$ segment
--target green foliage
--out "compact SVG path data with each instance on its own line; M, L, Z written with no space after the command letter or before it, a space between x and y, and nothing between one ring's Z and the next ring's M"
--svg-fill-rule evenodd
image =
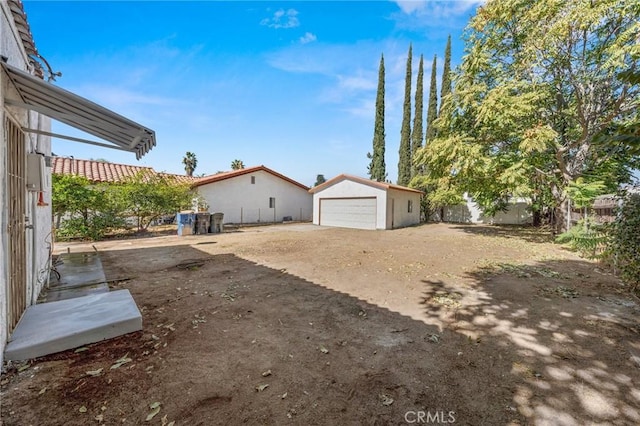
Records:
M471 20L465 34L466 54L453 80L455 90L448 94L444 80L439 116L436 120L437 136L415 157L424 167L432 184L444 178L450 188L459 193L468 192L483 209L495 207L511 197L525 197L533 200L537 209L555 208L558 228L565 225L567 187L581 177L590 182L601 180L608 190L629 179L629 169L637 159L633 154L637 141L638 108L640 100L640 84L624 73L640 68L640 52L637 41L640 36L640 3L634 0L603 0L596 2L541 0L537 1L503 0L486 2Z
M442 79L441 86L441 105L440 109L444 108L445 98L450 94L452 90L451 73L451 35L449 35L447 41L445 49L444 62ZM435 58L434 63L435 65Z
M633 290L637 292L640 288L640 194L630 194L626 198L614 226L611 247L616 265L620 269L621 275L623 280L632 286Z
M138 230L146 230L152 221L164 215L173 214L190 206L194 195L186 184L179 184L169 177L139 173L116 187L119 193L116 197L121 200L126 209L128 215L136 218Z
M195 154L191 152L186 152L185 156L182 161L185 167L185 171L188 176L193 176L193 172L194 172L197 166L197 159Z
M101 238L113 229L124 226L123 211L122 205L118 203L118 199L111 186L106 184L93 184L83 177L68 175L52 175L52 213L59 218L60 226L57 231L57 236L61 238L79 238L96 240Z
M421 55L420 57L417 80L417 84L415 96L415 112L412 131L411 129L411 138L412 142L411 147L411 155L422 147L423 131L423 96L424 92L423 85L424 73L423 56ZM416 166L415 162L411 161L411 178L419 174L420 168Z
M437 57L438 56L434 55L431 72L430 87L429 101L428 108L426 126L427 124L427 130L425 140L425 145L435 138L436 134L435 125L434 123L437 117L438 110L437 91L436 73L437 73L436 66L437 68ZM415 150L414 153L415 156Z
M584 178L580 177L574 182L569 183L567 187L567 193L576 207L587 209L591 207L596 197L603 194L606 188L604 182L602 181L587 182Z
M408 185L411 179L412 158L411 151L411 90L412 68L412 45L410 44L406 66L405 87L405 91L403 107L403 116L401 128L401 134L399 148L398 179L397 184L404 186Z
M114 230L126 227L126 218L135 217L138 230L145 230L153 220L163 215L173 214L190 206L194 194L187 185L179 184L170 176L161 176L142 172L121 184L93 183L82 177L66 175L53 175L52 207L54 216L59 218L60 225L56 235L61 238L78 238L99 240Z
M422 191L426 194L421 197L421 215L427 221L439 210L447 206L462 204L464 201L459 193L455 189L447 178L442 178L437 180L433 180L426 175L418 175L413 178L408 186Z
M583 257L590 259L599 259L607 246L609 241L609 237L606 225L602 225L596 224L587 219L583 219L569 230L556 236L556 243L564 244L568 245L571 249L576 251Z
M234 170L240 170L245 168L244 163L243 164L242 160L236 159L232 161L231 165L231 169Z
M368 153L367 156L371 161L368 167L368 172L372 180L384 182L387 176L385 162L385 79L384 56L382 55L380 60L377 92L376 101L376 109L374 130L373 143L373 153Z
M314 186L317 186L325 182L326 182L326 180L323 174L318 174Z

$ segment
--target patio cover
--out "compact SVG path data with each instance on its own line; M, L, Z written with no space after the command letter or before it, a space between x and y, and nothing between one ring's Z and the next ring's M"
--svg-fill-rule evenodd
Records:
M6 63L2 63L2 68L8 75L18 92L21 100L5 99L5 104L24 108L38 112L51 118L109 142L105 143L51 133L36 129L22 128L24 132L36 133L64 139L132 152L136 154L138 160L153 148L156 144L154 131L122 116L87 99L44 81Z

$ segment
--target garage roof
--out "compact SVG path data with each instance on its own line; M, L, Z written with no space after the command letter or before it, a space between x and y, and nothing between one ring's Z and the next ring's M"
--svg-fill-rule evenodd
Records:
M366 185L385 190L392 189L418 193L422 194L423 192L419 190L398 185L382 182L375 181L368 179L346 174L341 174L319 185L314 187L309 190L310 193L315 193L335 184L345 180L349 180Z
M134 152L139 159L154 147L156 143L154 131L143 126L116 113L91 101L40 79L26 72L2 62L2 68L8 75L18 92L20 99L5 99L5 104L33 110L104 140L109 143L102 143L45 132L40 130L23 128L24 132L37 133L126 151Z

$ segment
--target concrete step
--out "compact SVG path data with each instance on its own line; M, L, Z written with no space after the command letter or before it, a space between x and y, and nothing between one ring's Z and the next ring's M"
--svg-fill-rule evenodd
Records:
M48 288L44 288L37 303L56 301L109 291L100 258L97 252L83 253L64 253L59 256L60 263L55 267L60 275L60 280L52 279L50 282Z
M22 360L34 358L70 349L137 331L142 330L142 317L133 298L128 290L118 290L116 291L92 294L63 300L39 304L28 307L15 329L5 350L5 360Z

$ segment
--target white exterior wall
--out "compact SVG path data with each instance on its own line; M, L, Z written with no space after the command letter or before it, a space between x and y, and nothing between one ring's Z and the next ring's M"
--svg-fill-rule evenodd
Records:
M224 223L241 223L282 222L284 217L290 216L294 221L311 221L313 204L311 194L306 190L263 170L258 171L207 184L197 187L197 192L208 202L210 213L224 212ZM275 197L275 209L269 207L269 197ZM251 177L255 177L255 184L251 184Z
M465 203L460 205L448 206L443 209L444 217L442 218L445 222L464 223L483 223L483 213L479 206L466 193L462 195Z
M532 222L532 214L528 209L528 203L520 201L508 205L507 212L499 212L493 217L484 215L480 207L466 193L462 196L467 202L464 204L444 208L444 221L448 222L486 224L518 224L516 225L528 224Z
M532 214L527 203L521 202L509 204L507 212L499 212L493 217L488 217L484 218L484 223L499 224L516 224L518 225L531 224L533 219Z
M420 220L420 194L408 191L404 191L395 189L389 189L387 192L387 203L388 209L386 229L391 229L404 227L419 224ZM408 212L408 206L410 200L412 203L412 211ZM393 215L391 217L390 210L393 206Z
M385 190L349 180L343 180L313 194L313 224L320 225L320 200L326 198L347 198L370 197L375 197L377 201L376 206L377 214L376 229L386 229L387 205L387 194Z
M3 130L0 134L0 226L2 230L0 237L0 365L2 364L5 345L8 338L7 327L8 279L8 243L7 239L8 209L6 170L7 164L7 143L4 130L4 121L8 110L11 117L17 120L21 126L51 131L50 119L39 114L16 108L7 108L4 103L5 96L14 95L12 85L4 72L0 72L0 118ZM27 216L33 229L26 232L27 257L26 261L27 279L27 305L34 304L42 287L46 282L48 271L49 248L46 241L50 241L51 221L51 206L37 206L38 193L28 193L26 203ZM23 70L28 70L28 58L23 48L22 43L14 24L12 14L6 2L0 2L0 54L8 58L7 63ZM26 152L39 152L47 155L51 155L51 142L49 137L26 134ZM50 169L45 168L45 202L51 203L51 186Z

